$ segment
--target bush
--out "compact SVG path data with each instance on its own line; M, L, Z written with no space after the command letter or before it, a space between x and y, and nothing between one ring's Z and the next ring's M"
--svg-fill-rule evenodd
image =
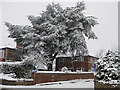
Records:
M68 70L68 68L66 67L64 67L60 70L63 72L67 72Z
M108 51L104 57L98 60L97 61L96 66L97 64L97 70L95 75L98 80L102 80L106 82L114 80L120 80L120 74L119 76L120 70L119 68L120 64L120 56L118 52L116 52Z
M2 64L1 68L2 72L2 73L7 74L9 74L14 73L16 77L14 78L29 78L30 76L30 72L32 71L33 67L32 63L22 62L19 64L13 64L15 63L11 64L7 63Z
M12 73L13 66L14 67L16 66L12 64L7 64L9 63L5 64L2 64L1 67L2 73L7 74L8 74Z

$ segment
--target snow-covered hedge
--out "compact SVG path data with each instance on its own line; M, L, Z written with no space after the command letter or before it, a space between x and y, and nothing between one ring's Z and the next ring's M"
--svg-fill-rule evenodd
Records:
M30 74L31 70L32 72L33 67L32 63L23 62L19 63L13 63L9 62L11 63L6 62L8 63L3 63L0 65L1 69L1 72L5 74L9 74L14 73L15 74L15 78L29 78Z
M106 82L111 82L113 80L120 80L120 67L119 69L120 65L120 54L118 52L108 51L104 57L98 60L96 64L97 66L97 70L95 75L100 82L100 80Z

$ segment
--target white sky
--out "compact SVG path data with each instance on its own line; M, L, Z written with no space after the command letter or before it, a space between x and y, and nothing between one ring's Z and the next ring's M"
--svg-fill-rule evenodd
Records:
M118 3L116 2L103 2L100 0L93 2L95 0L90 0L88 3L88 0L84 0L86 5L87 10L85 11L86 15L92 15L97 17L98 19L99 25L96 25L93 29L93 30L96 34L98 36L98 40L87 40L86 38L88 49L90 54L95 55L98 50L103 49L107 50L109 49L113 49L118 47L118 5L117 7ZM13 47L15 47L15 43L14 43L13 39L11 39L7 37L9 33L8 34L7 29L5 25L4 24L5 21L9 22L13 24L25 25L30 24L30 23L27 18L27 15L39 15L40 12L45 10L46 6L47 5L52 2L58 2L63 6L61 7L75 6L76 3L82 0L39 0L39 3L38 0L29 0L33 2L8 2L8 0L5 0L3 3L3 0L0 3L0 43L0 47L8 46ZM16 0L11 0L14 1ZM23 0L25 1L27 0ZM106 0L108 1L110 0Z

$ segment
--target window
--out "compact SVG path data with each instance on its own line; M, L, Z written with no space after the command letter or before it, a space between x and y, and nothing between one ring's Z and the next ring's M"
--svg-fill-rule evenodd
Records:
M82 56L78 56L80 57L76 57L76 61L84 62L82 61L84 61L84 57Z
M4 50L0 50L0 58L4 58Z
M95 57L95 62L97 62L97 59Z
M61 63L62 62L66 62L66 59L64 58L59 58L59 62Z
M76 71L78 71L83 72L84 70L84 68L77 68Z
M91 56L91 63L93 63L93 58Z

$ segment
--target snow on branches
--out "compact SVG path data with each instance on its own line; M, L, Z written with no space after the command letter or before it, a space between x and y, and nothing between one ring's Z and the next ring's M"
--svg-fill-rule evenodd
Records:
M117 52L109 51L108 51L105 56L97 61L97 68L96 75L95 75L99 81L100 80L107 82L113 80L120 80L120 75L119 77L120 73L120 67L119 69L120 65L120 54L116 51Z
M38 16L37 17L32 15L28 16L28 19L31 21L32 25L33 26L25 26L13 25L9 23L5 23L8 28L8 30L10 33L9 37L14 38L23 52L24 54L25 55L33 59L34 60L36 59L46 61L46 63L55 59L58 54L61 54L69 52L72 54L77 55L82 54L87 54L88 52L86 43L85 38L83 34L90 39L97 39L97 37L92 30L92 27L98 24L95 17L91 16L85 16L83 12L85 9L86 8L84 2L78 2L76 6L72 7L68 7L64 9L59 5L61 4L56 4L54 3L50 4L46 7L46 11L44 11ZM38 57L38 58L36 57L37 55ZM35 55L35 59L34 57Z

